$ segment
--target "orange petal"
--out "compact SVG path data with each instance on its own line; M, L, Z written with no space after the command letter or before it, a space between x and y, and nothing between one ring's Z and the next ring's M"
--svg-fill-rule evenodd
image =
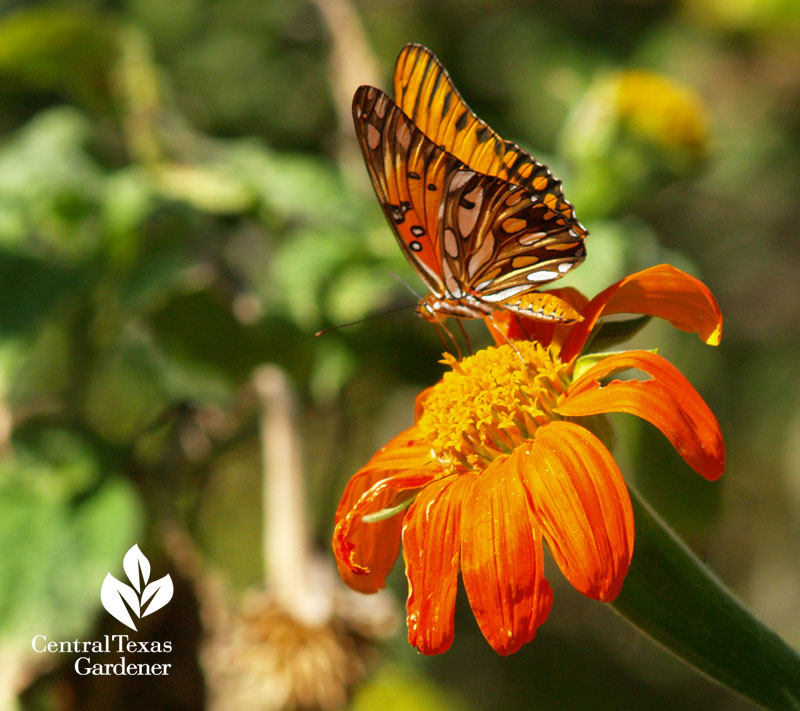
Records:
M574 325L562 348L562 359L566 362L579 354L598 319L602 316L617 313L645 314L666 319L676 327L687 332L696 332L706 344L718 345L721 337L722 317L717 303L712 293L701 281L670 265L662 264L627 276L592 299L582 312L585 320Z
M537 341L546 346L553 342L560 343L573 328L574 324L558 324L551 321L546 321L522 317L506 310L499 310L490 316L485 317L485 321L493 338L498 345L504 344L509 340L526 340ZM572 287L564 287L541 292L561 300L576 311L581 312L588 302L585 296Z
M725 462L725 448L718 422L704 401L684 376L664 358L648 351L629 351L607 356L587 371L567 389L556 409L559 414L570 417L612 412L623 412L639 416L660 429L690 466L704 478L714 481L723 474ZM602 386L601 381L612 374L630 368L636 368L649 374L652 379L645 380L615 381Z
M427 468L431 465L429 447L419 443L415 436L416 431L413 427L396 437L376 453L365 466L350 479L336 512L333 546L340 575L349 586L361 592L374 592L385 586L385 578L391 570L399 550L403 515L399 514L390 518L365 524L361 519L369 511L379 511L392 505L397 494L398 488L384 484L376 489L376 485L405 472L428 472L428 481L432 475ZM355 560L366 561L368 565L357 564Z
M565 576L576 589L595 600L610 601L619 593L631 560L634 537L633 512L625 483L611 454L595 435L577 424L563 421L554 421L539 428L532 443L520 445L512 455L512 462L530 494L535 517L540 522L554 558Z
M552 604L552 590L543 575L543 555L541 531L532 514L525 491L513 467L509 466L509 458L505 456L494 460L478 478L469 497L463 500L461 526L462 576L471 606L483 635L497 653L509 655L534 638L537 627L544 622Z
M460 526L462 502L470 493L477 478L473 475L450 476L431 483L422 490L405 517L402 536L404 556L409 587L407 603L407 615L409 643L425 654L439 654L449 649L453 640L453 619L460 559Z

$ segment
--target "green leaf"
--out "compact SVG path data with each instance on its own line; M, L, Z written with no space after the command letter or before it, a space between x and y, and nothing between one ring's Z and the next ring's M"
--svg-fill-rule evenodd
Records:
M96 221L101 212L102 172L85 147L92 127L86 116L69 107L56 107L40 113L0 144L0 243L34 254L46 254L50 260L55 255L72 261L94 252L100 242Z
M797 711L800 707L800 656L776 634L751 615L712 573L649 507L635 491L630 490L636 524L635 554L621 593L610 605L630 622L678 657L719 683L729 687L767 708L777 711Z
M593 331L588 340L588 344L592 349L599 348L607 348L627 339L634 335L650 321L652 317L646 315L638 317L623 319L605 320L600 323Z
M0 24L0 73L40 91L60 91L66 97L73 98L93 109L110 110L110 69L115 65L119 51L118 36L119 24L109 17L75 9L49 7L23 10L6 16Z
M40 323L66 294L85 287L89 274L86 270L59 266L35 259L0 251L0 284L4 285L0 293L0 335L17 334L27 332Z
M85 634L99 605L99 587L105 574L119 563L141 528L142 512L138 496L129 482L113 476L99 482L99 465L91 449L81 440L66 432L51 432L39 440L19 444L14 455L0 460L0 580L0 641L30 649L30 640L34 634L46 634L51 637L72 638Z

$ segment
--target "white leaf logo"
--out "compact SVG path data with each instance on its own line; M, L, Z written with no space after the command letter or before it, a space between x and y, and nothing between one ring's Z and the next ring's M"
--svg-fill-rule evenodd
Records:
M174 590L173 584L169 574L148 584L151 569L149 562L136 544L128 550L123 560L123 568L132 586L122 582L109 573L104 580L101 589L101 604L113 617L135 631L137 630L134 620L134 616L138 618L151 614L165 606L172 598Z

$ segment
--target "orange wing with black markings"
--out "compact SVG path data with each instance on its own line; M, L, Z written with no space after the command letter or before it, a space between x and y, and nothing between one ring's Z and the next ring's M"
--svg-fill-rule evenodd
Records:
M457 158L476 171L504 179L548 200L552 209L559 212L572 223L573 229L585 238L587 231L576 221L572 205L564 199L560 181L554 177L547 166L539 162L513 142L504 140L472 111L458 92L445 68L428 48L418 44L407 44L402 49L395 64L394 83L395 101L429 139L440 145Z
M384 212L404 253L433 293L442 294L444 290L441 262L441 231L438 226L442 197L442 188L448 175L457 169L461 162L433 145L387 95L374 87L362 86L356 91L352 106L355 129L369 174Z
M423 67L425 57L429 68L410 72L416 89L403 94L408 102L413 94L415 121L378 88L360 86L353 99L354 123L369 174L385 214L404 253L434 295L422 300L419 311L427 318L434 313L462 317L477 317L501 309L549 320L574 320L578 315L554 297L530 292L567 272L585 258L584 231L548 169L529 156L511 171L494 146L508 146L473 114L461 130L455 118L456 133L431 115L453 119L442 107L466 107L443 68L428 50L409 44L398 59L398 69L412 65L402 61L414 49L414 66ZM533 188L538 177L544 179L545 192ZM491 145L496 158L491 160L482 145ZM492 140L480 140L484 128Z

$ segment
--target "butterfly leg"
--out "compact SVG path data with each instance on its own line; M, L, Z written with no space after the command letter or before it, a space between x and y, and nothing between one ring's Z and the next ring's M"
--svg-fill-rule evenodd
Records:
M444 324L438 317L431 321L434 326L445 348L449 346L444 334L446 334L456 351L458 360L462 359L463 355L457 341L451 332Z
M464 339L469 355L473 355L473 352L468 334L465 329L462 323L461 319L456 318L456 321Z

